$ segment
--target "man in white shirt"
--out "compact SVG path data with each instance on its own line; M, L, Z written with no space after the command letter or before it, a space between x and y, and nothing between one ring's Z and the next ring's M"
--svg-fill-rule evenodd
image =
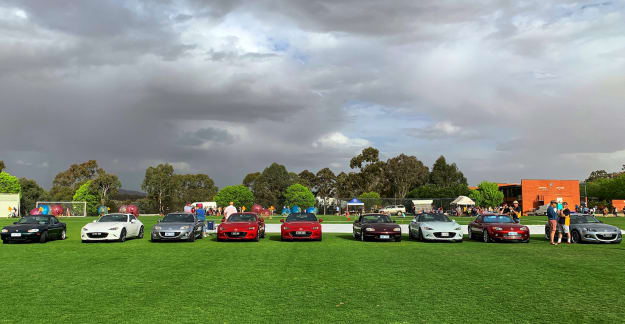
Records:
M229 206L227 206L224 210L224 216L226 220L227 220L230 215L234 213L237 213L237 211L236 207L235 207L233 202L230 202Z

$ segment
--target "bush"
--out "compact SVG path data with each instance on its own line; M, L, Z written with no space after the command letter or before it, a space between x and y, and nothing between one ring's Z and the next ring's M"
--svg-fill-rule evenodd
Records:
M315 205L315 198L310 189L300 184L293 184L287 188L284 194L285 198L285 204L289 206L298 206L304 209L311 207Z
M0 193L14 194L22 192L21 191L21 189L18 178L6 172L0 172Z
M73 201L86 201L87 215L90 216L94 216L98 215L97 210L99 203L98 193L90 190L91 182L91 179L79 187L73 197Z
M241 185L236 185L234 186L227 186L221 189L214 199L218 206L223 207L228 206L230 202L234 202L235 207L240 207L245 206L247 210L251 210L251 208L254 202L254 195L247 186Z
M504 196L502 192L498 188L498 184L484 181L479 184L477 189L470 192L469 197L474 201L477 206L486 207L496 207L502 204Z
M369 210L373 207L380 207L382 204L382 199L380 198L380 194L376 192L367 192L362 194L357 198L365 204L365 210Z

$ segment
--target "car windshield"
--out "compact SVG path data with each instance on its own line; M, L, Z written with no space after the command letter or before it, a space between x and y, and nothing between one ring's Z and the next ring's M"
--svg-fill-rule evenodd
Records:
M161 222L163 222L168 223L166 222L175 223L193 223L194 219L193 215L189 214L169 214L165 216Z
M257 217L253 214L249 214L235 213L231 215L230 215L227 220L229 222L255 222Z
M421 217L419 218L421 222L452 222L446 215L442 214L424 214L418 217Z
M573 224L593 223L601 223L598 219L591 215L571 215L570 219L570 223Z
M366 215L362 216L362 222L365 223L391 223L391 220L389 216L385 215Z
M488 215L483 217L484 224L485 223L514 223L513 219L509 216L505 215Z
M317 219L315 215L311 213L295 213L291 214L287 217L286 222L291 222L306 221L310 221L314 222L318 220Z
M21 218L18 222L18 224L49 224L49 220L50 218L46 216L28 216Z
M111 214L109 215L105 215L101 217L98 221L99 222L126 222L127 220L127 216L122 214Z

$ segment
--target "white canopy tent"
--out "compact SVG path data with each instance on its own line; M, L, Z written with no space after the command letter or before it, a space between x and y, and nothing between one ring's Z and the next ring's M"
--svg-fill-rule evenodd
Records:
M429 211L433 209L433 200L412 200L413 206L414 204L414 209L415 213L418 212L425 211Z
M464 196L460 196L455 199L455 200L451 202L451 205L462 206L475 206L475 202L471 199L468 197Z

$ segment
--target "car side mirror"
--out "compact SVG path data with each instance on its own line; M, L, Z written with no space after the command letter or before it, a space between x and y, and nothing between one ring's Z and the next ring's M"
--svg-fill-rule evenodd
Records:
M225 222L226 218L224 216L221 220L222 223Z
M280 219L280 222L283 223L284 223L285 220L284 219Z
M134 223L132 224L136 223L136 220L133 219L132 221L131 219L131 223Z
M396 223L396 221L394 220L392 220L392 223Z
M261 217L260 220L261 223L264 223L264 218Z
M322 223L323 221L323 219L319 219L319 222Z
M92 223L96 223L97 221L98 220L93 220Z

